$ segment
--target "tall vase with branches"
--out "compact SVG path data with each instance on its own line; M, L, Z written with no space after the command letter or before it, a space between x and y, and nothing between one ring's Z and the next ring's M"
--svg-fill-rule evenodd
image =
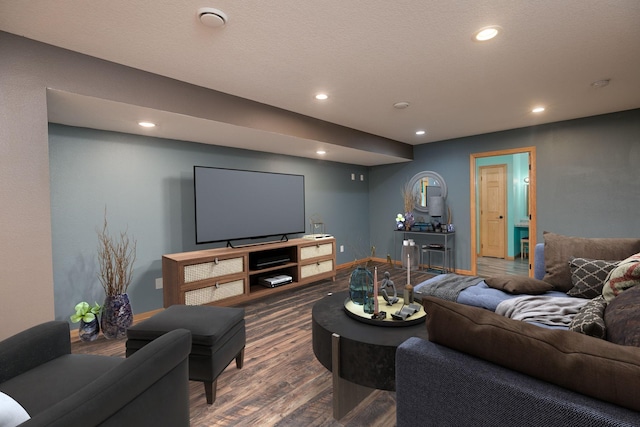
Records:
M105 291L106 296L102 312L101 325L103 333L108 339L119 339L126 337L126 331L131 325L133 321L133 315L127 291L132 279L133 267L136 257L136 240L129 237L126 230L115 237L109 234L107 218L105 209L103 228L97 231L99 243L98 248L98 258L100 270L99 279Z

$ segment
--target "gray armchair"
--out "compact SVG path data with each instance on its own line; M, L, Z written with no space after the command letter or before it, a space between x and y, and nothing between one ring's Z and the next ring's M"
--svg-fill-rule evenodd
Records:
M164 425L189 426L188 381L188 357L191 347L191 336L189 331L180 329L167 333L127 359L94 355L71 354L69 325L65 322L51 321L31 328L0 342L0 391L10 396L24 407L32 418L21 426L119 426L123 425L152 426Z

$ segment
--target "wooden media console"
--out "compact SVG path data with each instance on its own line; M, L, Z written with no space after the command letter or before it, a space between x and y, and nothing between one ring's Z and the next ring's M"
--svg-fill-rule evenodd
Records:
M199 305L208 304L226 306L261 298L268 295L306 285L313 282L329 278L335 280L336 270L336 256L335 239L331 237L310 240L302 238L286 241L234 248L221 248L164 255L162 260L164 308L174 304ZM260 278L284 275L291 276L291 283L271 288L262 285Z

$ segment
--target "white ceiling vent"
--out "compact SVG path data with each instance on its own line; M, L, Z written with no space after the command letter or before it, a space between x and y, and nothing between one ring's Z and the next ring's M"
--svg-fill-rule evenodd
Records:
M206 26L213 28L218 28L224 26L227 22L228 19L226 14L220 10L212 8L205 7L198 10L198 17L201 23Z

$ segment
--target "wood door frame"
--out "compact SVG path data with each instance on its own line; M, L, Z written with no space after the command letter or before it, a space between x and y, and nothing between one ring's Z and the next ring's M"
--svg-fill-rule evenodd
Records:
M476 219L477 212L476 187L477 183L476 170L476 160L480 158L506 155L521 154L525 153L529 155L529 245L530 249L529 254L529 276L533 278L533 267L535 260L534 248L536 244L536 236L537 232L536 219L536 147L526 147L502 150L470 154L470 230L471 236L470 240L471 270L471 275L477 275L477 229L478 225Z

